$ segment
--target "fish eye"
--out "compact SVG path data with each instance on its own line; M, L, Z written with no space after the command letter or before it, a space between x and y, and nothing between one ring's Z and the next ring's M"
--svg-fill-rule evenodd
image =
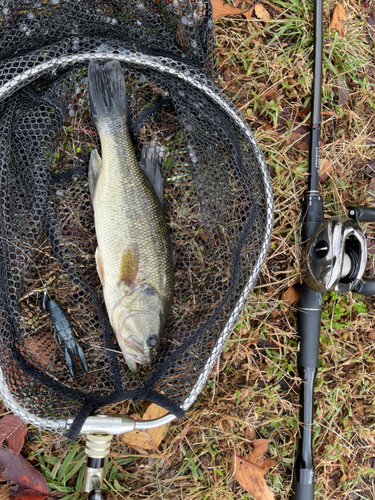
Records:
M156 347L158 343L158 339L157 335L150 335L147 339L147 345L151 348L152 348Z

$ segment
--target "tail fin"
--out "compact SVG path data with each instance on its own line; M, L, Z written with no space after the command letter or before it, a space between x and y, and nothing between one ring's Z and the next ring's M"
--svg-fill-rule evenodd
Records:
M102 69L96 62L90 61L88 69L88 82L90 106L91 115L96 125L109 114L121 117L128 121L128 111L126 95L126 90L124 77L119 61L111 61L106 63Z

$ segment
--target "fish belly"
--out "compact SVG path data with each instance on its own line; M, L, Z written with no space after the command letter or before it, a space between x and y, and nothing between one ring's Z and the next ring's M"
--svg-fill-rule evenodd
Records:
M121 279L121 264L123 255L127 248L136 245L139 251L139 263L136 284L146 283L154 287L167 301L171 301L171 280L172 260L170 243L164 215L161 205L150 183L141 171L136 161L128 132L124 130L115 134L110 133L101 138L102 152L102 171L99 176L95 194L95 225L99 251L103 269L103 283L106 306L110 319L113 308L123 295L123 287L119 286Z

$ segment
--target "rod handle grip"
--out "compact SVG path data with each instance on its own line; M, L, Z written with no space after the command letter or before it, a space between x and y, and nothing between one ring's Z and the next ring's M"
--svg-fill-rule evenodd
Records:
M354 207L356 208L352 208L349 210L349 214L352 218L353 216L357 222L375 222L375 208L367 207Z
M314 500L314 484L305 484L297 482L294 482L292 488L294 492L292 498L291 496L291 500Z
M308 368L317 368L318 364L319 344L319 338L321 322L322 293L311 289L305 283L299 289L299 302L297 322L298 324L298 331L300 339L300 349L297 358L297 363L299 367Z

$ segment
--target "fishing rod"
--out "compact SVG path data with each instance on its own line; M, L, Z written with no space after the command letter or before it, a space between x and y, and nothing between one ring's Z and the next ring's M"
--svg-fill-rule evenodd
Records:
M293 500L314 500L314 470L312 444L313 434L314 385L318 366L319 344L323 293L330 291L345 293L349 291L368 296L375 294L375 280L363 280L367 256L366 238L357 222L375 222L375 208L357 207L349 209L349 217L334 217L324 220L323 211L323 199L319 192L319 158L321 115L323 31L323 0L315 0L314 19L314 51L309 160L308 190L303 199L303 218L301 234L303 247L301 265L302 284L299 290L299 304L297 320L299 339L299 351L297 357L298 372L301 379L300 398L300 434L297 457L295 462L293 478Z

